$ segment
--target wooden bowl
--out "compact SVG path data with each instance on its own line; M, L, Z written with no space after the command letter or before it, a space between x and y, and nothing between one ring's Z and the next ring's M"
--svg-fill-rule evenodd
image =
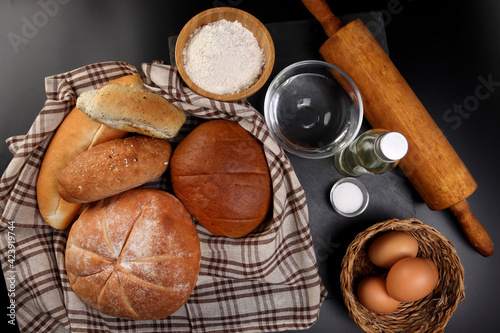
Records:
M246 12L235 8L225 7L220 7L207 10L200 13L192 18L182 29L177 39L175 50L175 59L177 68L182 78L189 88L200 95L211 99L228 102L243 100L258 91L265 83L268 79L272 71L274 65L275 55L274 44L268 31L262 23L253 16ZM263 50L265 58L265 64L262 73L256 82L247 89L238 93L229 95L220 95L212 93L200 88L189 78L184 67L183 53L185 46L193 32L198 28L209 23L218 21L224 19L232 22L238 21L255 36L259 45Z

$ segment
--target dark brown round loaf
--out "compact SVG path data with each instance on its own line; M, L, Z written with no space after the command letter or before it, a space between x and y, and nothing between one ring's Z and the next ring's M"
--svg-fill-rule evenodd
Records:
M66 249L65 264L71 287L83 302L101 312L111 316L141 320L147 320L165 318L183 306L194 289L199 273L201 255L199 238L191 217L182 204L172 195L166 192L153 189L137 188L91 204L81 215L71 228Z
M264 221L270 208L272 192L271 180L268 167L262 146L255 138L238 124L227 120L213 120L202 124L193 130L179 145L174 151L171 161L171 178L175 194L197 221L213 234L231 237L240 237L246 235L252 231Z

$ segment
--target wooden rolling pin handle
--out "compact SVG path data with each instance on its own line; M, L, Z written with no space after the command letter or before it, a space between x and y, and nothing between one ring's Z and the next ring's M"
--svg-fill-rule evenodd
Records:
M476 251L485 257L491 256L494 252L493 242L487 232L470 210L469 205L465 199L450 207L451 212L456 216L465 235L469 242Z
M324 30L328 37L333 36L339 29L343 27L343 23L333 14L326 1L322 0L301 0L306 7L311 13L321 24Z

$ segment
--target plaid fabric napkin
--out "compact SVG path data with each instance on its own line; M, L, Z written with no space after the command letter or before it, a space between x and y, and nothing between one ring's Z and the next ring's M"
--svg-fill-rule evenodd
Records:
M305 194L288 159L282 150L271 138L262 116L245 101L234 103L223 103L207 99L197 95L183 85L174 67L158 63L144 64L140 74L133 66L120 62L107 62L90 65L65 73L46 78L47 101L27 135L8 138L7 143L14 156L1 179L0 188L0 244L3 272L9 289L13 292L11 299L18 324L22 332L47 332L59 326L74 332L258 332L308 328L317 320L320 307L327 294L319 275L309 227L309 219ZM240 239L213 236L195 221L200 236L202 255L200 274L195 290L184 307L166 319L151 321L135 321L106 316L84 305L73 292L69 284L64 265L65 244L69 230L55 230L45 223L38 212L36 198L36 181L45 150L53 134L66 115L74 106L78 95L87 90L94 89L111 80L129 74L139 74L149 89L163 96L188 113L188 118L173 146L203 120L223 118L237 122L262 142L270 170L274 192L272 216L253 233ZM170 178L166 175L144 186L171 191Z

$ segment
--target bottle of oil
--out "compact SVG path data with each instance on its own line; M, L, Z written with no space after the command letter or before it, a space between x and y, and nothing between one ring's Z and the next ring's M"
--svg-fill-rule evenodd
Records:
M381 129L372 129L362 134L346 148L334 157L335 166L338 172L345 176L351 176L356 177L365 174L381 174L390 170L396 166L400 159L406 155L408 148L408 143L405 137L399 132L392 132Z

